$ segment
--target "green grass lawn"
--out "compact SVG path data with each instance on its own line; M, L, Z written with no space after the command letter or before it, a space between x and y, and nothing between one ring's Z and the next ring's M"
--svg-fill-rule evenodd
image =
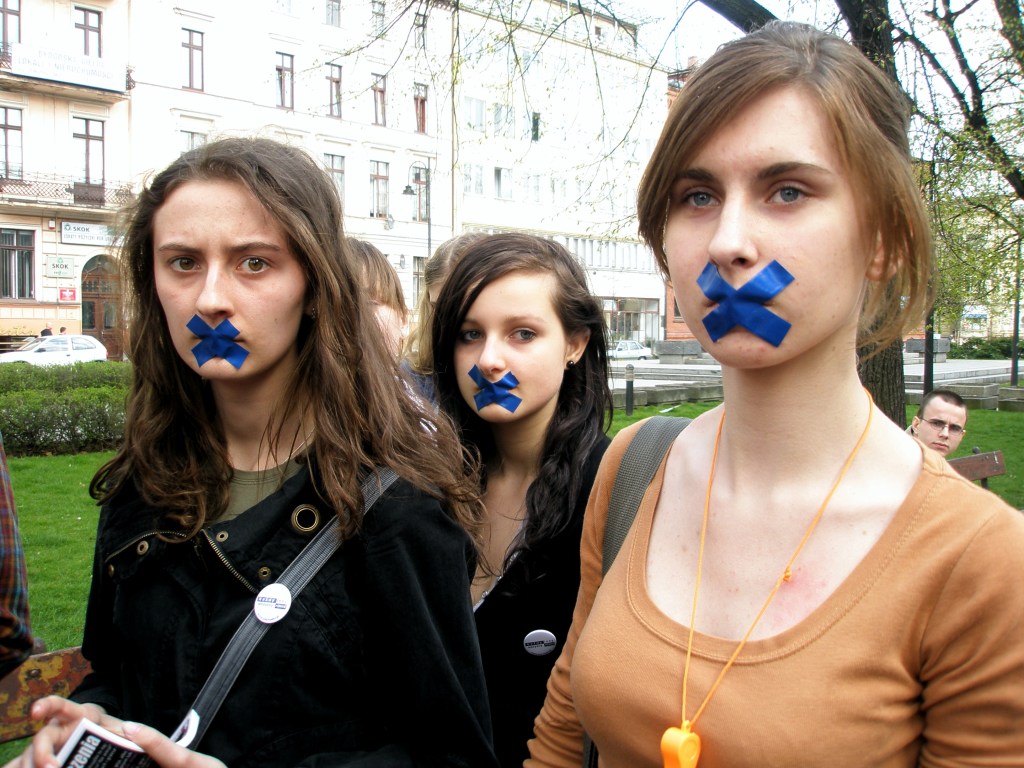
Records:
M71 456L9 458L10 468L27 562L33 630L52 650L80 643L91 571L91 563L99 509L88 495L88 485L93 473L112 453L93 453ZM967 455L975 445L984 451L1003 450L1008 474L990 480L990 488L1017 509L1024 506L1024 413L971 410L965 439L955 455ZM678 416L694 417L713 407L713 403L688 403L672 407L650 406L636 409L630 418L618 410L612 425L612 434L631 423L663 411ZM20 749L14 745L0 745L0 763L12 758ZM908 408L908 423L915 411Z

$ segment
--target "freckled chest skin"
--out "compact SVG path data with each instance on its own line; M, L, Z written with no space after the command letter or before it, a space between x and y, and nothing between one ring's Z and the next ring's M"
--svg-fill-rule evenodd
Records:
M297 362L296 341L305 303L306 281L301 265L290 249L283 229L242 184L226 181L188 181L173 191L155 213L153 228L155 284L175 349L190 368L217 386L266 384L277 390ZM199 367L191 350L200 341L185 326L196 313L213 328L226 318L240 331L234 341L250 353L238 370L225 360L215 357Z

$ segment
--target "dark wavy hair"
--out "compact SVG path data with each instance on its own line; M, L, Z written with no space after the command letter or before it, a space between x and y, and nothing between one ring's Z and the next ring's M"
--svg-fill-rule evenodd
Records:
M537 236L522 234L498 234L480 238L466 248L442 287L435 306L431 329L435 379L440 407L458 424L464 443L476 450L485 464L496 452L490 425L466 404L459 391L454 361L455 346L466 315L484 288L496 279L517 271L553 275L556 285L553 304L567 336L589 330L589 340L577 364L564 373L555 411L545 433L539 473L526 492L526 518L520 536L510 549L506 559L556 535L568 526L580 492L587 458L611 422L612 398L608 385L608 361L604 319L600 304L588 288L585 270L563 246Z
M212 180L229 181L248 189L282 229L306 276L308 305L315 311L299 324L297 366L265 431L269 446L277 446L283 424L296 416L315 425L314 455L318 493L337 511L347 537L357 532L363 516L359 477L365 467L384 464L427 493L447 501L458 521L475 534L482 514L477 475L452 426L432 417L405 389L379 331L342 226L342 209L335 188L323 169L303 150L264 138L228 138L187 151L151 180L125 214L120 262L127 319L127 348L134 370L127 402L124 441L114 458L99 469L90 486L91 495L102 502L110 501L125 485L133 482L144 500L167 511L195 534L207 520L215 519L226 507L232 473L223 432L208 386L176 353L154 282L153 218L170 194L187 182ZM424 429L424 420L435 420L434 430Z

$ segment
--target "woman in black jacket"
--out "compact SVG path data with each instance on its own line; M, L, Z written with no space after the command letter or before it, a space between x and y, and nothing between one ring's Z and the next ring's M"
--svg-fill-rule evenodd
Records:
M328 177L305 152L265 139L225 139L186 153L155 177L130 212L122 253L133 377L122 448L94 477L91 492L103 504L83 648L94 670L69 701L50 697L34 704L33 715L48 721L22 762L46 765L82 715L134 738L161 766L492 766L487 705L468 592L476 558L472 538L480 510L474 473L463 466L457 435L408 396L379 331L343 234L340 202ZM140 721L167 734L182 720L217 659L255 600L333 516L340 519L343 543L254 650L193 754L152 730L123 721ZM401 477L364 516L360 478L383 465Z
M480 455L485 468L483 491L485 507L484 556L473 584L476 623L484 662L498 758L502 766L519 766L527 756L526 744L544 699L546 680L568 632L580 579L579 552L582 519L595 473L608 441L603 429L611 414L604 318L597 299L590 294L583 268L561 245L535 236L512 234L483 237L467 247L445 282L436 303L432 332L436 384L440 405L460 426L464 443Z

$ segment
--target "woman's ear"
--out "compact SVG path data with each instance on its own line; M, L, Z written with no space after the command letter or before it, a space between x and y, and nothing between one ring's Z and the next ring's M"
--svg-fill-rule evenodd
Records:
M880 231L875 236L874 252L868 263L865 275L867 279L873 282L886 282L895 274L899 265L899 259L888 259L885 246Z
M588 343L591 335L589 329L585 329L574 334L567 339L565 358L565 362L573 361L574 364L581 358Z

